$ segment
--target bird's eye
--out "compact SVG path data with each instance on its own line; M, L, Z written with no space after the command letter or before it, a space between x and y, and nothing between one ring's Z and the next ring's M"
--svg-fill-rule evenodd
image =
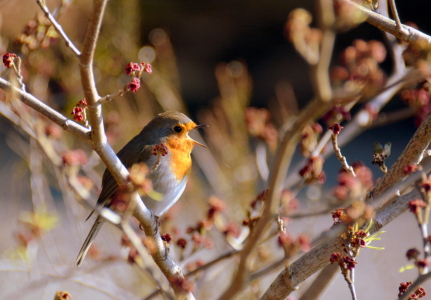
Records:
M178 126L174 126L173 128L175 132L180 133L182 131L182 127Z

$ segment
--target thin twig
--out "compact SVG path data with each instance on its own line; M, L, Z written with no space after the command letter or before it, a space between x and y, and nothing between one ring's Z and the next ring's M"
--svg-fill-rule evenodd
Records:
M350 280L351 281L346 281L348 282L348 286L351 293L352 299L352 300L356 300L357 299L356 294L354 282ZM354 270L350 271L353 272L353 271Z
M395 3L395 0L389 0L389 3L391 8L392 14L393 14L396 25L396 29L401 33L401 32L406 35L409 33L403 28L401 23L400 20ZM402 32L403 31L405 32Z
M21 89L25 92L26 92L26 87L23 81L23 77L21 73L21 59L18 55L14 60L13 64L12 65L15 73L17 77L17 80L19 84Z
M187 277L195 275L199 272L203 271L222 261L235 255L239 253L239 251L237 250L232 250L216 258L202 266L199 267L192 271L188 272L185 276Z
M346 157L341 154L341 150L338 145L338 141L337 140L338 134L333 133L331 136L332 143L335 154L338 159L341 163L343 168L353 176L356 177L355 171L353 169L347 162Z
M159 289L155 290L150 294L141 300L150 300L155 297L161 293L161 291L162 290Z
M398 122L409 118L413 116L414 114L414 110L410 107L404 107L406 108L402 108L395 111L384 113L379 114L379 115L376 120L372 122L370 129L384 126Z
M97 104L102 104L102 103L111 101L114 98L118 96L122 96L125 92L127 92L126 86L122 89L121 89L114 93L110 94L107 95L98 99Z
M81 53L69 38L62 28L62 26L58 23L54 17L49 11L48 7L46 5L45 0L36 0L37 3L44 13L46 18L48 18L52 25L60 36L64 39L66 47L67 46L78 58L81 54Z

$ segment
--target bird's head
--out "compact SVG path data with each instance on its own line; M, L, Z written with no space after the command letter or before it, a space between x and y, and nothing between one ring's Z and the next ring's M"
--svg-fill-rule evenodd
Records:
M207 147L202 144L196 141L189 137L189 132L196 129L200 128L209 127L206 125L199 125L194 122L188 117L184 114L176 111L167 111L156 116L143 130L146 134L150 133L154 138L160 141L156 143L163 143L168 141L171 143L180 145L185 144L190 146L199 145L203 147Z

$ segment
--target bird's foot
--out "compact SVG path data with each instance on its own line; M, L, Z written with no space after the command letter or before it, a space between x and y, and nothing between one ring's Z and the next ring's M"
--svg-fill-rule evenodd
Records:
M158 229L160 225L161 224L159 218L161 217L154 215L153 216L155 223L155 225L154 230L156 234L158 231Z
M170 250L169 246L166 245L165 248L165 253L162 260L165 261L168 257L169 252L170 254Z

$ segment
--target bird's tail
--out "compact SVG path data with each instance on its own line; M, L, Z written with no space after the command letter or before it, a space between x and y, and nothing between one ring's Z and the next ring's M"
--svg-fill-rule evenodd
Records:
M104 219L99 216L98 216L93 225L88 235L81 248L77 257L76 262L77 266L81 265L89 249L96 236L104 222Z

